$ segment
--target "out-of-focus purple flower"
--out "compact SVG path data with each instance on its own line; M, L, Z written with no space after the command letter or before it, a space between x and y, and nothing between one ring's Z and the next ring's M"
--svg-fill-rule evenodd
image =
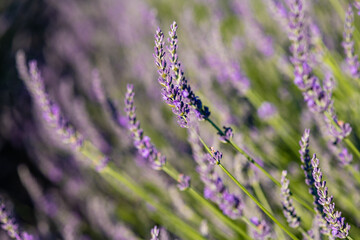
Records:
M251 218L250 219L251 223L252 223L256 226L258 231L254 230L251 230L252 234L255 240L256 239L263 240L267 239L271 237L271 228L265 220L261 220L261 222L257 217L253 217Z
M272 104L269 102L264 102L258 109L257 113L260 118L261 119L265 120L269 119L274 116L277 112L277 108Z
M359 70L360 64L358 58L358 57L354 52L354 42L353 38L354 26L354 16L353 11L351 6L350 4L347 11L346 11L344 28L344 32L343 34L344 40L342 43L342 45L344 49L346 57L347 66L352 77L357 79L360 78L360 74Z
M348 164L352 161L353 157L353 155L352 154L348 152L347 148L343 148L341 152L339 154L339 156L338 154L340 160L343 165L347 165Z
M136 109L134 103L134 89L133 85L129 84L127 86L127 91L125 99L125 111L128 118L129 125L128 127L131 132L131 135L134 141L134 145L138 150L138 151L143 158L146 159L153 169L160 170L165 163L166 159L164 155L163 157L160 152L158 152L155 146L151 142L149 136L144 136L143 131L140 127L140 122L136 120L136 115L135 111Z
M154 226L151 230L151 239L149 240L160 240L159 237L160 233L160 229L156 226Z
M357 10L358 11L357 14L360 15L360 2L356 1L353 3L354 6Z
M300 224L300 219L297 215L294 207L292 199L290 198L291 194L289 187L290 181L286 178L287 174L287 170L283 170L285 171L282 171L281 184L281 192L282 200L281 200L283 207L283 212L288 222L290 227L295 228L297 228Z
M221 139L219 140L225 143L229 141L231 141L231 140L233 136L233 131L231 127L229 127L223 126L224 132L223 130L223 134L219 132L218 135L220 135L219 139Z
M178 178L178 185L177 185L180 191L183 191L189 188L190 187L190 183L191 179L190 176L187 176L183 174L180 174Z
M60 107L50 100L46 92L45 93L44 81L38 68L36 60L29 63L29 73L25 63L25 56L23 52L19 51L17 54L17 60L18 70L21 77L28 88L34 99L45 120L55 131L61 138L62 142L71 146L72 148L77 149L81 147L83 142L83 136L72 127L61 114Z
M322 181L322 173L319 167L319 160L314 153L312 160L311 159L313 169L312 174L314 182L315 188L316 186L319 202L323 207L323 212L325 215L325 219L328 223L331 230L331 234L335 237L341 238L342 239L347 237L351 226L347 223L345 225L345 218L340 216L342 213L338 211L335 211L335 203L333 203L333 196L329 196L328 192L328 188L326 186L326 181Z

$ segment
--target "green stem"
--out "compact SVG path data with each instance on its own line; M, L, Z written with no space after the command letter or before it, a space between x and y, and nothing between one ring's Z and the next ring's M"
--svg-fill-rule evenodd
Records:
M218 218L229 226L243 237L246 239L251 239L247 234L246 232L230 219L224 215L212 204L205 199L205 198L192 188L189 188L187 191L192 197L196 199L205 206L213 212Z
M234 149L244 156L245 156L248 161L254 165L264 174L274 183L279 187L281 187L281 183L270 174L260 165L243 150L232 141L227 141L227 143L231 145ZM295 200L309 210L314 213L315 213L314 209L308 204L304 201L294 195L293 198ZM208 121L219 133L223 135L224 133L211 119L207 118L206 121ZM197 133L199 139L208 152L211 153L211 151L204 141L201 138Z
M245 232L244 230L237 225L230 219L226 216L217 208L207 200L194 189L190 186L187 191L193 198L197 200L204 206L205 206L215 215L222 221L225 223L235 231L245 238L247 239L251 239ZM173 169L169 163L165 163L167 164L161 169L166 173L172 178L177 181L178 177L179 174L177 173L175 169Z
M261 187L259 182L257 181L255 181L253 185L253 187L255 194L262 204L268 209L271 214L273 214L273 212L269 203L268 202L266 197ZM276 225L275 227L275 231L279 238L281 239L285 239L285 237L281 231Z
M158 210L162 217L170 218L168 222L175 226L173 226L173 230L188 238L197 240L198 239L206 239L197 232L197 231L182 220L170 211L169 211L162 205L158 203L152 198L147 195L146 191L134 184L131 178L124 173L120 173L118 170L114 170L116 167L110 164L102 170L101 173L102 176L109 176L122 183L126 186L138 196L143 199L149 203ZM108 179L105 177L106 181Z
M243 185L235 179L231 173L220 163L219 162L219 167L228 175L244 193L251 198L262 211L271 219L286 233L294 240L298 240L298 238L292 233L283 225L261 204Z

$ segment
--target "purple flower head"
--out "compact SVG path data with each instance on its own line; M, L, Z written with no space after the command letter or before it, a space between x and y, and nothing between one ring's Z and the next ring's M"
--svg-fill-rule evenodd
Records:
M160 240L159 237L160 233L160 229L156 226L154 226L151 230L151 240Z
M328 188L326 186L326 181L322 181L322 173L319 167L319 160L314 153L312 160L311 159L313 169L312 174L315 186L317 190L318 200L319 204L323 205L323 210L322 214L325 214L325 219L331 228L331 232L334 237L342 238L342 239L347 237L351 226L347 223L345 225L345 218L340 216L342 213L338 211L335 211L335 203L333 203L333 196L329 196L328 192Z
M288 222L290 227L295 228L297 228L300 224L300 219L297 215L291 198L290 199L291 193L289 187L290 182L289 181L286 177L287 176L287 172L285 169L283 172L282 170L281 187L281 195L282 199L281 200L283 208L283 212Z
M348 152L347 148L343 148L339 154L338 156L340 160L341 164L346 165L347 165L352 161L353 157L353 155L352 154Z
M152 168L159 171L166 162L166 159L161 153L157 151L156 147L151 143L151 139L147 136L144 136L143 131L140 127L140 122L136 118L134 99L135 94L134 91L134 86L130 84L127 85L127 90L125 98L125 111L128 118L128 128L130 131L134 142L134 146L138 149L139 154L145 159L146 159L148 163Z
M219 140L225 143L229 141L231 141L231 140L233 136L233 131L231 127L229 127L223 126L224 131L223 132L223 133L218 132L218 135L220 135L219 139L221 139Z
M265 120L269 119L274 116L277 112L277 111L276 107L272 104L268 102L265 102L259 107L257 112L260 119Z
M182 191L183 191L189 188L190 187L190 183L191 179L190 177L182 174L180 174L178 178L178 188Z
M222 158L222 153L220 151L216 151L212 146L211 148L211 154L207 154L207 158L210 164L215 165L221 164L220 163L220 162Z

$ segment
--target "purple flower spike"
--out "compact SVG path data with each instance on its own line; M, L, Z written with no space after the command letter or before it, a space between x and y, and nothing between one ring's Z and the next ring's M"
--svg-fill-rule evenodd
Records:
M219 140L225 143L231 141L231 140L233 136L233 131L231 127L229 127L223 126L224 132L223 130L223 134L219 132L218 135L220 135L219 139L221 139Z
M131 84L127 84L127 92L125 98L125 111L128 118L128 123L129 121L128 127L131 132L131 137L132 135L134 141L134 145L138 150L139 154L148 162L153 169L157 170L161 170L162 166L166 163L166 159L161 153L157 151L156 147L152 144L148 136L144 136L143 131L140 127L140 122L136 120L136 115L135 111L136 109L134 103L134 86Z
M323 207L323 214L325 215L325 219L331 228L331 232L334 237L337 237L342 239L347 237L350 229L350 225L348 223L344 224L345 218L341 216L341 212L335 210L335 203L333 203L333 196L329 196L328 192L328 188L326 186L326 181L322 181L322 173L319 167L319 160L314 153L312 160L311 159L313 169L312 176L313 176L314 184L317 190L317 194L318 196L319 202Z
M177 30L178 26L174 21L170 28L169 37L168 39L169 45L167 49L170 55L170 63L169 67L165 59L164 42L164 36L161 30L158 28L155 35L155 54L154 52L155 63L158 69L159 76L158 81L163 87L161 91L164 101L173 108L173 112L177 117L179 125L186 128L188 127L189 117L190 111L193 111L198 120L203 120L211 116L208 107L204 106L199 98L195 95L187 81L181 68L181 64L178 60L177 50L178 46Z
M315 209L316 211L321 213L322 211L322 206L319 204L318 199L317 191L314 185L314 180L312 176L312 171L311 158L309 152L309 144L310 130L306 129L299 143L300 145L300 151L299 151L302 164L301 167L303 169L305 176L305 182L309 187L309 192L314 198L314 203Z
M283 212L288 222L290 227L295 228L297 228L300 224L300 219L297 215L291 198L290 199L291 193L289 187L290 181L286 178L287 174L287 170L283 170L285 171L282 171L281 186L281 192L282 200L281 200L283 207Z
M346 56L346 60L348 67L350 73L352 77L357 79L360 78L360 74L359 70L360 64L358 60L358 56L354 53L354 43L353 39L354 25L354 16L353 11L351 5L349 5L347 12L346 10L344 29L344 35L343 33L344 40L342 44Z
M160 240L159 237L160 233L160 229L156 226L154 226L151 230L151 239L149 240Z
M179 184L178 185L178 189L179 187L180 191L184 191L190 187L190 183L191 179L190 177L182 174L180 174L178 180Z

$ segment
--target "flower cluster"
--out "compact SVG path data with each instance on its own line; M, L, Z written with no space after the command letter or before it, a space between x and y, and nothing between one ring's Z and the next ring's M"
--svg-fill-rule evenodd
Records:
M131 136L133 137L135 147L139 150L138 151L143 158L146 159L153 169L160 170L165 163L167 159L161 153L157 151L156 147L151 143L151 139L148 136L144 135L143 131L140 127L140 122L136 119L136 115L135 111L136 109L134 103L134 86L130 84L127 85L127 90L125 98L125 111L128 118L128 127L131 132Z
M329 196L328 192L328 188L326 186L326 181L322 181L322 173L319 167L319 160L314 153L314 155L311 161L313 169L312 174L314 180L314 184L317 190L317 194L318 196L319 202L323 207L323 213L326 215L325 218L330 227L332 231L331 232L334 237L342 238L342 239L347 237L351 226L347 222L345 225L345 218L340 216L342 213L338 211L335 211L335 203L333 203L333 196Z
M182 127L188 127L190 109L193 111L199 120L203 120L209 117L210 113L208 107L204 106L199 98L195 95L187 81L181 68L181 64L178 60L177 50L178 46L177 31L177 25L175 21L171 26L168 50L170 54L170 65L168 68L165 57L164 44L164 35L160 29L157 30L155 36L155 55L154 53L155 62L158 68L159 77L158 82L163 86L162 93L163 98L167 104L173 107L173 111L177 116L179 125Z

